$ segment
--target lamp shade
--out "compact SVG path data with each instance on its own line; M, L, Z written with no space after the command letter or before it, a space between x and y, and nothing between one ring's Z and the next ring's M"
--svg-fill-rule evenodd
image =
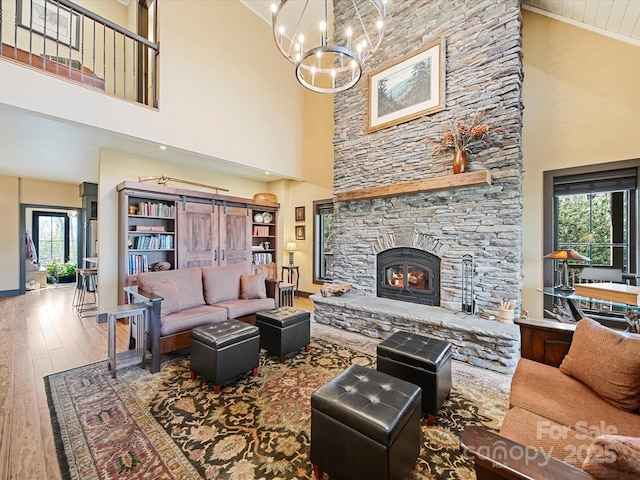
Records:
M297 249L297 247L295 242L288 242L286 245L286 251L296 251Z
M590 261L590 259L580 254L572 249L561 249L554 252L548 254L543 257L545 258L561 260L573 260Z

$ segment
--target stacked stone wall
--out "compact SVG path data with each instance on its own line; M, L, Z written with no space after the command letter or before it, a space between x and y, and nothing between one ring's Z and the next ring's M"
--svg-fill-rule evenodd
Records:
M520 5L518 0L443 0L389 2L387 32L381 47L366 67L362 80L353 88L335 97L334 172L334 193L363 188L452 175L452 152L435 153L437 143L429 140L440 136L457 119L470 121L477 111L485 110L484 118L490 125L490 144L472 150L469 156L469 170L490 170L493 185L404 195L386 198L336 203L334 269L336 281L350 284L357 294L376 296L376 246L392 237L394 246L411 246L417 235L435 239L442 245L442 305L455 310L460 308L462 255L471 254L474 260L476 309L496 309L502 299L516 299L519 306L522 281L522 157L521 140L522 118L521 93L522 82ZM367 73L393 62L442 37L446 44L446 109L373 132L367 133ZM336 18L341 17L340 1L336 1Z

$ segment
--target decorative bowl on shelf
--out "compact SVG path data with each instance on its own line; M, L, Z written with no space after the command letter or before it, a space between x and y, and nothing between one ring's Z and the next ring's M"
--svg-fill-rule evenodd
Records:
M261 202L265 202L276 203L278 199L276 195L272 193L256 193L253 197L254 201Z

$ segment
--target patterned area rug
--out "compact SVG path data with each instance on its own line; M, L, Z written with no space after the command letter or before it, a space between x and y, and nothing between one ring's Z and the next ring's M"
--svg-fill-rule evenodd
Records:
M282 364L273 356L261 355L258 377L245 376L222 388L220 395L215 395L212 386L200 379L190 380L188 355L183 353L164 357L161 373L153 375L135 366L118 372L118 379L112 380L104 361L48 376L45 380L63 478L82 479L191 479L268 480L313 478L309 458L310 436L310 393L353 363L375 368L375 341L358 336L353 340L314 324L311 352L302 351ZM508 377L497 376L487 381L492 374L454 362L454 385L450 400L446 402L434 426L422 425L423 446L411 479L475 479L471 465L459 451L459 439L466 426L480 424L492 430L498 430L507 406Z

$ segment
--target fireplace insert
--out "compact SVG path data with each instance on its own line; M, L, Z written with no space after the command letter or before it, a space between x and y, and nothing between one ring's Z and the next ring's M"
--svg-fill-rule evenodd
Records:
M427 305L440 306L440 258L426 251L410 247L399 247L386 250L377 254L377 296L387 298Z

